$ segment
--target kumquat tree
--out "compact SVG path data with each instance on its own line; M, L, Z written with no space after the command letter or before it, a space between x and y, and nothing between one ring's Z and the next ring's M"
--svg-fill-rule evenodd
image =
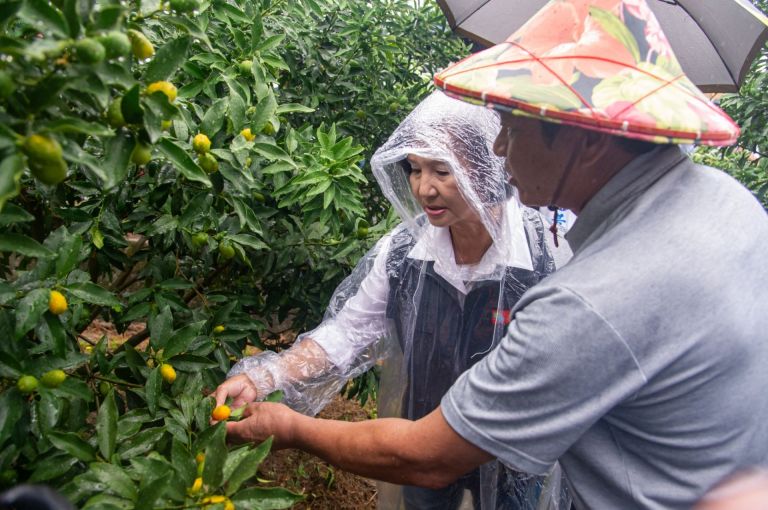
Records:
M343 0L6 0L0 4L0 477L0 489L31 483L51 486L79 508L287 508L306 497L256 476L271 444L228 447L223 423L211 426L211 416L226 418L207 396L245 350L286 347L269 339L272 324L288 320L297 330L318 320L335 285L393 220L369 179L368 158L414 104L429 91L432 73L468 50L465 44L450 35L437 5L401 0L377 0L365 3ZM120 342L106 334L96 341L83 334L97 320L111 325L127 337Z

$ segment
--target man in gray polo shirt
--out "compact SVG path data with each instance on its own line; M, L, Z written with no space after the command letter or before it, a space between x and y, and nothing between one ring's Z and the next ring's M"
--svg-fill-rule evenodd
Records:
M502 128L494 149L503 156L523 203L533 206L553 205L572 210L579 217L566 236L575 256L568 264L525 293L514 309L507 335L491 353L458 379L434 412L415 422L390 418L354 424L308 418L277 404L251 404L243 422L226 424L231 441L256 441L274 434L276 447L304 448L346 470L397 483L440 488L494 456L518 470L541 474L560 461L577 509L688 509L719 481L749 466L768 466L768 272L768 216L752 194L719 170L694 165L675 144L693 141L715 145L733 143L739 130L685 78L643 0L604 1L561 0L550 4L504 44L473 56L437 75L436 84L452 94L502 110ZM655 36L623 53L616 48L645 34ZM611 41L609 55L602 58L591 44ZM595 34L561 44L556 37L569 37L581 30ZM563 64L566 53L575 53L573 62ZM576 20L573 29L556 25Z

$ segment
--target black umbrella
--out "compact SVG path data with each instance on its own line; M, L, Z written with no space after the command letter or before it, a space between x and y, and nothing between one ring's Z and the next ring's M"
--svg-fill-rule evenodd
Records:
M751 63L768 37L768 18L747 0L648 0L648 4L658 20L686 74L704 92L736 92L742 83ZM489 46L503 42L546 4L548 0L437 0L454 31L485 46Z

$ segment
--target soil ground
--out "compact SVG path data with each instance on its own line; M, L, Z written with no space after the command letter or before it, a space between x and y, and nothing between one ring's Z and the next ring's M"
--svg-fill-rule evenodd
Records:
M309 454L296 450L282 450L273 453L265 460L260 469L259 477L263 479L274 480L276 486L281 486L306 495L306 500L292 508L301 510L375 510L377 500L376 485L374 481L348 473L336 468ZM360 407L358 403L338 396L318 415L323 418L351 421L361 421L369 419L369 410Z

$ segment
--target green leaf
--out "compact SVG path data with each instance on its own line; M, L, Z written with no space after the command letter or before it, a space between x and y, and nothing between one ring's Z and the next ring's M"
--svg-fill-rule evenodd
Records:
M0 225L5 225L24 222L28 222L34 220L34 216L22 208L12 203L7 203L0 213ZM1 168L0 172L2 172Z
M256 107L250 122L251 128L254 134L260 132L275 114L277 110L277 103L271 89L264 98L260 100Z
M269 160L278 160L287 162L296 166L292 159L290 157L284 150L273 143L263 142L254 142L252 149L255 152Z
M250 23L251 19L244 12L232 5L224 3L216 4L216 9L224 14L228 17L233 21L238 22L242 24L246 24Z
M175 332L173 336L168 341L164 349L163 354L166 359L170 358L187 350L192 342L198 335L205 322L206 321L201 321L189 325Z
M134 483L125 470L118 466L106 463L93 463L89 465L91 473L99 480L104 483L106 491L131 501L135 501L137 497L137 491Z
M39 389L39 398L36 403L37 407L37 421L43 431L47 432L53 430L57 423L61 414L64 403L64 401L54 397L48 389L43 387Z
M53 355L61 357L65 356L67 338L65 330L59 318L52 314L46 312L43 316L47 330L53 345Z
M254 449L250 451L238 462L236 466L232 466L231 470L225 468L225 480L227 480L226 493L229 496L237 492L242 484L251 478L255 476L261 463L269 453L271 448L273 438L271 437Z
M153 14L157 11L161 9L161 0L144 0L139 3L140 7L140 11L141 17L147 17Z
M136 508L147 508L145 509L155 508L155 503L159 497L163 494L168 486L168 481L166 477L161 475L155 479L145 484L140 490L136 504Z
M0 305L8 303L11 300L15 299L16 291L14 287L5 281L0 280Z
M295 165L290 163L282 162L277 162L262 168L261 173L265 175L270 175L293 171L295 169Z
M16 1L14 0L0 3L0 24L4 24L9 18L15 15L22 6L23 2L22 0Z
M102 287L91 282L83 282L70 284L65 287L70 293L86 302L98 305L113 307L118 308L122 306L121 302L110 292Z
M128 169L130 164L130 157L135 143L129 136L116 136L109 139L105 144L105 156L102 165L106 178L104 185L106 189L110 189L124 181L128 173Z
M136 508L133 502L125 499L105 494L97 494L87 500L80 510L131 510Z
M94 21L94 28L101 30L106 30L114 28L118 28L125 15L125 7L121 5L102 5L99 10L93 13Z
M54 120L48 123L46 127L52 131L66 133L76 133L94 136L113 136L115 131L99 123L86 121L82 119L73 117L62 117Z
M56 262L56 273L59 278L64 278L75 268L79 261L80 255L80 251L82 248L82 237L78 235L73 235L65 231L65 237L58 250L59 253Z
M239 218L241 228L245 228L246 226L252 231L260 234L262 233L258 218L253 210L242 200L236 198L232 198L232 204Z
M49 432L47 437L55 447L64 451L85 462L91 462L95 460L95 453L92 447L74 432Z
M16 319L15 336L19 338L35 326L48 308L49 298L49 290L45 289L35 289L30 292L20 300L16 308Z
M81 399L87 402L93 401L93 395L87 384L83 381L72 377L70 377L65 380L63 384L54 391L68 397L73 397Z
M315 108L311 108L298 103L285 103L277 106L276 110L276 114L280 114L297 112L304 113L310 113L315 111Z
M164 348L172 332L173 318L170 307L166 306L157 314L150 317L148 325L150 332L150 341L153 347L157 350Z
M38 25L40 21L49 29L51 33L64 37L69 36L69 26L62 13L49 2L45 0L26 0L23 7L19 13L19 16L34 25Z
M281 58L277 56L273 55L262 55L262 62L274 68L290 71L290 68L285 61Z
M16 388L5 389L0 396L0 446L4 445L6 440L10 438L17 423L22 417L26 403L24 399Z
M104 399L98 411L96 425L97 440L100 453L104 459L110 459L115 450L117 429L117 421L118 413L114 395L114 389L112 389Z
M206 112L202 120L200 127L200 132L205 134L212 139L221 128L227 111L229 102L228 98L221 98L216 100Z
M152 236L165 233L174 230L178 227L178 219L170 215L166 214L161 216L155 221L152 224L146 231L146 235Z
M229 236L228 238L236 243L241 245L250 247L256 250L265 250L270 248L263 242L254 236L241 234Z
M0 163L0 212L4 209L3 207L6 201L18 195L20 191L20 181L24 168L24 164L22 158L17 154L13 154L5 158Z
M154 447L157 442L161 440L166 433L165 427L156 427L154 428L144 429L125 441L121 443L118 449L118 453L122 458L127 459L147 453Z
M190 37L186 36L182 36L167 43L158 49L153 59L147 67L144 78L145 81L149 83L162 80L167 80L186 60L186 55L191 43Z
M183 443L174 438L171 447L171 462L174 468L187 483L191 484L196 475L196 463L193 455L192 454ZM187 395L182 395L182 399Z
M217 363L207 357L193 355L191 354L181 354L183 355L174 356L170 361L173 363L174 367L180 370L191 372L199 371L203 369L212 367L217 365Z
M139 84L135 85L122 96L121 103L121 112L126 123L131 124L141 124L143 121L143 111L141 107L140 100L141 95L140 93Z
M78 459L67 454L60 453L51 456L39 457L32 474L29 479L29 483L39 483L57 478L67 473L78 461Z
M232 122L233 130L238 133L243 129L245 121L245 112L246 110L245 103L239 95L231 91L229 104L230 118Z
M145 391L148 410L153 417L156 415L161 394L163 381L159 365L152 370L152 371L147 379L145 386Z
M256 47L256 51L265 52L278 46L282 42L286 35L285 33L271 36L267 38L260 44Z
M93 245L98 249L102 249L104 245L104 237L99 228L94 224L89 231Z
M101 162L91 154L83 150L75 141L68 138L60 138L61 143L65 160L72 163L76 163L82 165L91 173L104 183L109 179L105 172Z
M217 489L222 485L223 479L223 468L227 457L226 438L226 422L220 422L215 425L215 429L211 438L205 449L205 464L203 474L204 483L213 489Z
M179 220L179 224L184 227L188 227L198 220L206 211L210 210L213 200L212 196L208 191L199 193L185 204L184 210Z
M269 402L278 403L283 401L284 397L284 392L281 390L276 390L269 394L264 400L265 402Z
M169 139L163 137L156 146L174 165L176 169L184 175L187 179L205 184L208 188L212 186L211 182L204 170L196 163L192 159L184 149Z
M162 126L163 121L175 117L178 113L178 108L169 102L167 96L161 92L156 92L142 99L144 107L144 126L149 136L150 143L156 143L158 139L165 136Z
M28 257L46 258L51 257L55 254L36 241L24 235L18 234L0 234L0 251L15 252Z
M239 492L231 498L236 508L247 508L255 510L268 510L289 508L299 502L304 500L305 496L295 493L283 488L249 488Z

